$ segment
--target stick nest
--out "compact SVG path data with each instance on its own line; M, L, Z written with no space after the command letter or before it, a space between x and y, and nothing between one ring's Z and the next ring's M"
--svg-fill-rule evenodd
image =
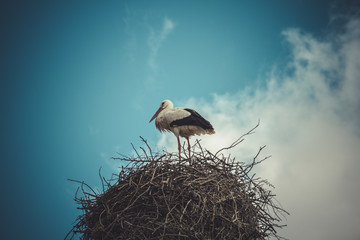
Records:
M80 239L249 239L266 239L271 236L280 239L275 229L284 227L280 224L282 215L287 214L274 200L274 194L266 188L272 187L267 181L257 178L250 174L253 167L267 158L257 159L263 147L261 147L251 163L246 164L224 156L221 151L231 148L243 141L243 137L253 132L250 131L234 142L231 146L213 154L202 148L198 140L194 145L191 158L179 159L178 153L153 153L147 142L143 139L148 149L141 148L141 154L134 149L137 156L114 158L122 160L124 164L120 172L107 181L100 175L102 182L103 190L101 194L95 192L89 185L80 181L81 197L76 194L75 201L80 205L79 209L83 210L83 214L79 216L74 225L65 239L73 239L76 234L80 234Z

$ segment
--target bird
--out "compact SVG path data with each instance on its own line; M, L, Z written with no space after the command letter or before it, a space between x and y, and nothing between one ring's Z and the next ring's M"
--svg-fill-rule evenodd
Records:
M150 120L149 123L153 121L156 117L155 124L157 129L161 132L170 131L177 137L179 155L179 159L181 159L181 146L179 137L183 137L187 139L189 156L190 159L190 144L189 137L194 135L209 134L214 134L215 130L209 121L203 118L199 113L194 110L188 108L180 107L176 107L175 109L173 103L169 100L165 100L161 102L161 103L159 108Z

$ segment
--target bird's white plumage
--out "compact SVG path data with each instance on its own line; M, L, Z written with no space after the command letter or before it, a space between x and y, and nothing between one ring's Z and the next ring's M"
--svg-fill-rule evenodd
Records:
M168 130L168 131L172 131L172 127L169 125L173 122L177 120L182 119L191 115L190 112L187 111L180 107L176 107L178 108L172 108L166 109L166 108L162 111L159 114L156 119L155 123L157 128L161 131Z

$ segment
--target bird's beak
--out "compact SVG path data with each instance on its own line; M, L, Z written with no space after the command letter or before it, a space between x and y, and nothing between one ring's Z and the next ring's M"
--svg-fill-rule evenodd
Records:
M163 108L160 107L154 115L149 122L149 123L154 120L163 109Z

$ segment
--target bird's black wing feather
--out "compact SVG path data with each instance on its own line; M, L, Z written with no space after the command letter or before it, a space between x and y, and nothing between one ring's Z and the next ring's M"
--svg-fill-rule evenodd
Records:
M210 122L205 119L198 113L194 110L185 108L184 110L185 110L191 113L189 116L182 119L179 119L172 122L170 124L171 127L176 126L182 126L187 125L198 126L204 129L213 129L213 127Z

